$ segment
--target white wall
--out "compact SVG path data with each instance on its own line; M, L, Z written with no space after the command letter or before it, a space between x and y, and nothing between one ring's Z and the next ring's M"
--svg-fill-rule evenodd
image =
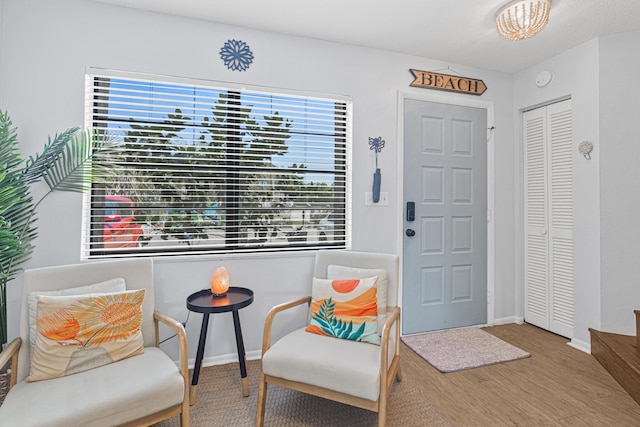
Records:
M506 318L515 316L514 229L514 170L513 83L511 75L387 52L251 30L76 0L4 0L5 6L2 18L4 63L0 69L1 108L8 110L18 128L24 154L40 150L48 135L83 123L84 73L87 66L224 81L263 86L349 95L353 101L353 250L398 252L399 215L402 198L396 191L398 175L397 92L423 93L424 89L408 88L412 78L408 68L436 70L450 66L460 73L483 80L489 88L482 98L495 104L496 248L495 318ZM156 260L157 308L179 320L186 319L185 298L192 292L207 287L210 275L217 266L226 265L233 284L247 286L255 290L255 302L240 312L247 351L254 354L261 347L262 327L268 309L276 304L310 292L313 254L273 256L202 257L178 260ZM58 193L44 203L39 211L39 237L30 267L79 262L81 201L77 194ZM370 189L375 162L367 143L370 136L383 136L387 145L379 157L383 176L382 191L389 191L389 207L364 207L364 192ZM205 354L209 359L235 353L231 315L215 315L210 328L210 338ZM236 72L226 69L218 55L220 47L230 38L246 41L254 53L254 62L246 72ZM9 337L17 335L17 310L21 286L18 280L9 286ZM201 316L193 313L187 326L190 354L195 355ZM164 348L174 357L176 344L169 341ZM450 95L453 100L465 95Z
M601 233L602 237L601 284L602 299L601 310L603 330L630 335L635 334L634 309L640 309L640 199L638 191L640 179L640 87L635 82L640 74L640 30L601 38L600 43L600 176L602 188L601 197Z
M628 335L635 334L633 310L640 306L640 244L640 229L636 215L640 210L640 199L635 195L640 176L638 148L640 129L640 87L633 83L640 72L640 30L595 39L515 75L515 107L520 110L547 103L568 96L573 98L574 126L574 205L575 309L574 345L588 349L589 338L588 327ZM547 69L554 73L554 79L549 86L539 89L534 85L536 73ZM595 143L590 161L585 159L577 152L577 145L585 140ZM520 136L517 177L522 177L522 140ZM523 282L522 257L518 256L518 283ZM522 210L522 182L519 183L519 205ZM517 228L521 240L524 227L520 221ZM519 248L523 245L519 241L515 248Z
M600 328L600 196L599 167L601 156L598 119L598 99L599 63L598 40L593 40L516 74L514 84L515 108L521 111L567 97L572 97L574 154L573 159L574 187L574 275L575 282L574 337L575 344L584 348L590 341L588 327ZM522 182L523 158L520 114L516 137L518 152L516 159L518 167L516 174L518 179L517 248L520 252L518 259L517 287L523 289L524 278L522 250L524 233L523 222L523 186ZM539 89L535 84L537 74L544 69L553 72L553 79L548 86ZM595 147L590 160L586 160L577 150L579 143L585 140L592 141Z

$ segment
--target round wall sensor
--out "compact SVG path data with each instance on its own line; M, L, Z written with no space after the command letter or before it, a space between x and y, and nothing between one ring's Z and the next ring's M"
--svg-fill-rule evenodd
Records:
M549 84L553 78L553 74L549 71L541 71L536 77L536 86L539 87L543 87Z

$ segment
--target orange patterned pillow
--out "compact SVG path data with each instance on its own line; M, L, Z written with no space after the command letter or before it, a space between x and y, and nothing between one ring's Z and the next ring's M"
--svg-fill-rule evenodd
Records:
M111 293L63 296L37 296L37 338L31 361L31 371L27 381L33 382L78 373L143 353L143 339L140 328L142 323L142 303L144 299L145 289Z
M370 278L358 279L330 280L313 278L311 313L311 321L305 330L312 333L350 340L366 342L380 345L380 338L377 332L377 314L376 285L377 277Z

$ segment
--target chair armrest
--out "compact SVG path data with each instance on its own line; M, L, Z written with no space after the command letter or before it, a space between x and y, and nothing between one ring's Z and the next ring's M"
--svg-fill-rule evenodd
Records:
M156 333L156 346L159 346L159 333L158 322L161 322L170 328L174 330L178 338L179 348L179 370L184 380L185 388L185 395L184 397L185 401L189 401L188 390L189 379L188 368L188 349L186 332L182 324L170 317L156 310L154 313L154 317Z
M400 333L399 329L400 325L400 307L395 307L391 314L385 322L383 326L383 330L381 340L381 368L383 371L387 371L388 357L388 345L389 337L392 327L395 323L396 330L395 349L394 354L397 355L399 354L400 342Z
M383 326L382 337L382 341L388 341L389 336L391 328L395 322L399 322L400 316L400 308L395 306L390 315L385 322ZM399 328L399 323L397 323L395 327Z
M311 301L311 296L307 296L296 300L281 304L274 307L270 310L266 318L265 322L263 338L262 355L270 348L271 340L271 331L273 320L276 314L282 311L304 304L310 305Z
M9 385L9 389L15 385L17 381L18 361L18 356L20 348L22 343L22 339L18 337L8 344L4 351L0 352L0 369L4 368L7 363L11 360L12 361L11 368L11 376Z

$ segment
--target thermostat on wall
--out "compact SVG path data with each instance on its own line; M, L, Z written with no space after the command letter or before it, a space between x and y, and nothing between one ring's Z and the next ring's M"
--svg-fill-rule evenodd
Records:
M536 77L536 86L539 87L543 87L549 84L553 78L553 74L549 71L541 71Z

